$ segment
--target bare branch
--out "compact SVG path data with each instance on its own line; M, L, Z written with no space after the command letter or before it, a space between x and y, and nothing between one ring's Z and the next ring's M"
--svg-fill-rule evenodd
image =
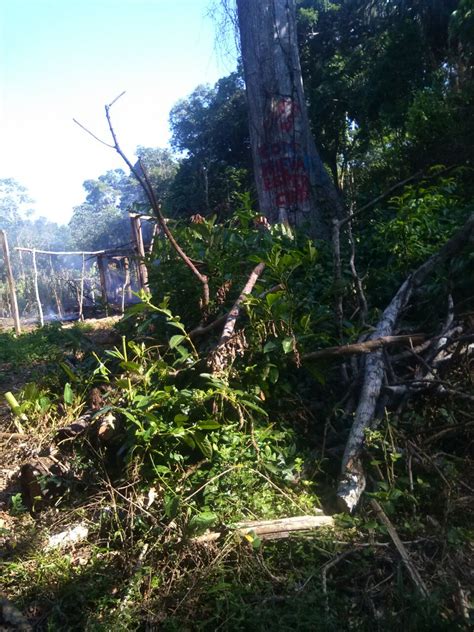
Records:
M367 354L381 348L397 344L409 343L410 344L420 344L425 338L424 334L409 335L386 336L362 342L340 346L330 347L307 353L301 356L302 361L311 360L325 357L342 356L357 354Z
M371 499L371 504L380 520L383 522L408 571L413 582L423 597L427 598L429 595L428 590L418 571L410 559L407 549L401 541L395 528L387 516L378 502L374 499Z
M105 105L105 110L106 118L111 136L113 140L113 144L106 143L99 138L79 122L73 119L82 129L91 135L94 139L117 152L128 167L141 186L165 234L178 255L201 283L203 287L203 307L206 308L209 303L209 290L208 277L200 272L179 245L168 227L164 217L161 212L161 205L157 199L146 170L141 160L139 159L140 168L142 173L133 165L120 146L115 130L112 123L110 111L112 107L125 93L123 90L110 104Z
M255 284L265 268L265 263L261 262L254 268L247 281L247 282L238 298L229 313L219 342L219 346L225 344L230 339L233 334L238 316L239 316L241 303L245 300L246 296L250 294Z
M73 122L75 123L82 129L87 133L92 136L95 140L109 148L114 149L114 146L104 141L97 136L91 131L78 121L77 119L73 118Z
M127 92L124 90L116 97L113 100L108 106L110 108Z

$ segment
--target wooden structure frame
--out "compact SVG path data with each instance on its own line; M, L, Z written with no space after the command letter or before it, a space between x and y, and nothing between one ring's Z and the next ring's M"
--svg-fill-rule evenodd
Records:
M87 257L96 259L98 269L101 294L106 314L108 316L109 305L107 287L107 260L117 260L122 263L125 275L122 291L121 311L124 312L125 304L125 293L130 300L132 296L131 285L130 260L135 258L138 263L138 284L141 289L148 291L148 271L145 264L146 251L151 252L155 238L159 231L158 226L154 217L137 213L129 213L132 233L132 249L117 248L92 251L60 251L44 250L26 247L14 247L20 256L26 252L31 253L33 268L33 280L40 324L44 326L44 318L38 283L37 255L45 255L50 257L50 265L52 270L52 256L80 256L82 259L80 285L78 296L79 314L79 320L83 319L85 267ZM12 270L6 232L2 230L0 234L1 241L7 273L10 300L16 333L21 333L21 327L14 278ZM142 220L150 220L155 222L151 242L146 249L143 237ZM60 318L62 311L56 289L53 289Z

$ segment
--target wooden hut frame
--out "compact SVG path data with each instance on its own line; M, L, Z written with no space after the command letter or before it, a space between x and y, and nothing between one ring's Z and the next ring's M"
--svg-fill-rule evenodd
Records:
M118 260L122 265L125 277L122 287L121 312L125 310L125 294L129 301L132 297L131 282L131 268L130 263L133 258L137 261L137 274L139 287L148 292L148 271L145 264L146 250L143 237L142 222L148 220L154 222L152 238L148 248L148 253L152 250L154 241L159 232L158 226L154 217L138 213L129 213L132 232L132 249L117 248L92 251L60 251L44 250L18 246L13 249L18 252L21 259L22 276L24 275L22 253L31 253L32 257L34 289L40 324L44 326L44 316L38 282L37 255L48 255L51 274L54 279L53 256L80 256L82 260L80 282L77 299L79 315L79 319L83 320L83 316L85 289L86 258L96 258L102 299L106 315L109 313L109 304L107 282L108 260ZM1 242L7 273L10 300L12 307L12 313L17 333L21 332L20 318L6 232L0 231ZM63 310L56 286L53 286L53 293L59 318L63 317Z

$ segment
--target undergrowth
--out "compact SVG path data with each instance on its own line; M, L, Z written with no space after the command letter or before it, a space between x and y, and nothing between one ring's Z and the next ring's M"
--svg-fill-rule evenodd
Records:
M350 420L342 408L351 392L342 379L337 358L303 363L305 351L357 340L366 325L355 318L344 321L342 333L331 315L335 296L343 290L347 312L358 307L346 269L340 287L332 282L328 248L278 228L263 232L251 211L245 207L225 226L209 220L173 229L186 250L211 279L212 298L204 325L228 312L256 262L265 261L265 272L243 305L229 365L220 371L213 370L212 360L222 329L211 329L201 336L200 289L165 241L159 241L150 269L151 289L118 325L120 343L108 350L94 346L78 332L49 327L18 338L3 333L2 361L21 365L48 362L48 379L17 392L12 421L33 437L23 459L45 457L62 461L62 473L41 475L37 495L22 504L19 489L10 492L10 511L2 513L2 589L40 630L356 630L462 630L472 556L472 421L463 398L419 396L399 413L387 410L378 428L367 433L364 458L369 484L357 516L338 515L334 490ZM334 514L334 526L270 542L253 533L239 535L235 523L318 513ZM385 527L370 501L376 500L393 524L429 590L426 599L419 594ZM88 527L87 539L60 550L46 547L49 536L78 524ZM469 366L459 361L450 377L459 393L471 388ZM211 532L220 532L219 539L202 541ZM85 427L74 431L74 423L86 418Z

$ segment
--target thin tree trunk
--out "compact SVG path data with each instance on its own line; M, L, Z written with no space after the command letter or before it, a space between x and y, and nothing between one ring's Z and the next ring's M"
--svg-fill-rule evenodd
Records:
M17 300L15 283L11 265L7 235L5 231L1 229L0 233L5 265L7 273L8 283L10 294L11 310L14 322L15 330L17 334L21 334L21 328L19 312Z
M334 185L324 167L311 134L304 94L296 33L296 12L294 0L237 0L238 18L249 112L250 132L255 177L260 209L271 223L286 222L296 226L308 224L314 237L330 239L330 220L334 217L341 217L341 204Z

